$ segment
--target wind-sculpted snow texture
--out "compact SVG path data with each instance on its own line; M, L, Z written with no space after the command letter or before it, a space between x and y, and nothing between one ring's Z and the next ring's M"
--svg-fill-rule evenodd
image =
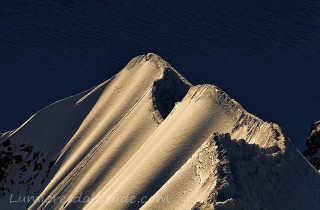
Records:
M20 127L15 130L1 134L0 202L2 207L13 209L113 209L275 209L320 209L320 178L318 173L294 147L278 125L263 121L249 113L238 103L214 85L203 85L193 86L166 62L160 57L152 53L132 59L123 70L105 82L87 91L57 102L38 112ZM23 201L16 200L20 196L35 196L36 200ZM14 199L18 202L10 203Z

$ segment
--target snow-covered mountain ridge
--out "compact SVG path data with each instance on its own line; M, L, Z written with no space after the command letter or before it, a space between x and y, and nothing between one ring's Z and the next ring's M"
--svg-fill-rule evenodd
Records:
M1 135L1 189L0 202L5 208L56 209L226 209L254 209L258 208L271 209L318 209L320 205L320 176L294 147L278 125L264 121L249 113L238 103L214 85L192 85L159 56L150 53L135 58L120 72L105 82L80 94L59 101L39 111L20 127L13 131ZM38 199L29 202L19 201L18 196L33 196Z

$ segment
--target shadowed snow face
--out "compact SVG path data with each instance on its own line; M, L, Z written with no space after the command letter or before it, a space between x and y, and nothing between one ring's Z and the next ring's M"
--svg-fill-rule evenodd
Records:
M164 77L161 79L156 81L154 85L153 96L154 103L156 107L160 113L163 118L166 118L171 111L174 107L176 103L180 102L187 93L190 87L189 85L185 83L178 77L176 73L171 70L165 70Z

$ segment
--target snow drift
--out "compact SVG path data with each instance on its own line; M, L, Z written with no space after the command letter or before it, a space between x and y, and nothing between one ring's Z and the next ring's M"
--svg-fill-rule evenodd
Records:
M318 209L320 205L320 178L318 173L294 147L278 125L263 121L249 113L234 100L214 85L203 85L193 86L166 62L158 56L152 53L132 59L125 68L116 75L98 86L79 94L59 101L38 112L19 128L1 135L0 203L2 207L13 209L143 209L271 209Z

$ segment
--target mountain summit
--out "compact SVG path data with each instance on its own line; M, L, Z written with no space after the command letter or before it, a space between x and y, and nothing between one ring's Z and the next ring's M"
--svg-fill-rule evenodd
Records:
M193 86L164 60L156 54L150 54L139 56L130 61L125 68L104 83L84 92L57 102L39 111L17 129L1 134L0 203L3 208L20 209L196 209L320 209L320 175L296 149L277 124L266 122L247 112L240 104L214 85L203 85Z

